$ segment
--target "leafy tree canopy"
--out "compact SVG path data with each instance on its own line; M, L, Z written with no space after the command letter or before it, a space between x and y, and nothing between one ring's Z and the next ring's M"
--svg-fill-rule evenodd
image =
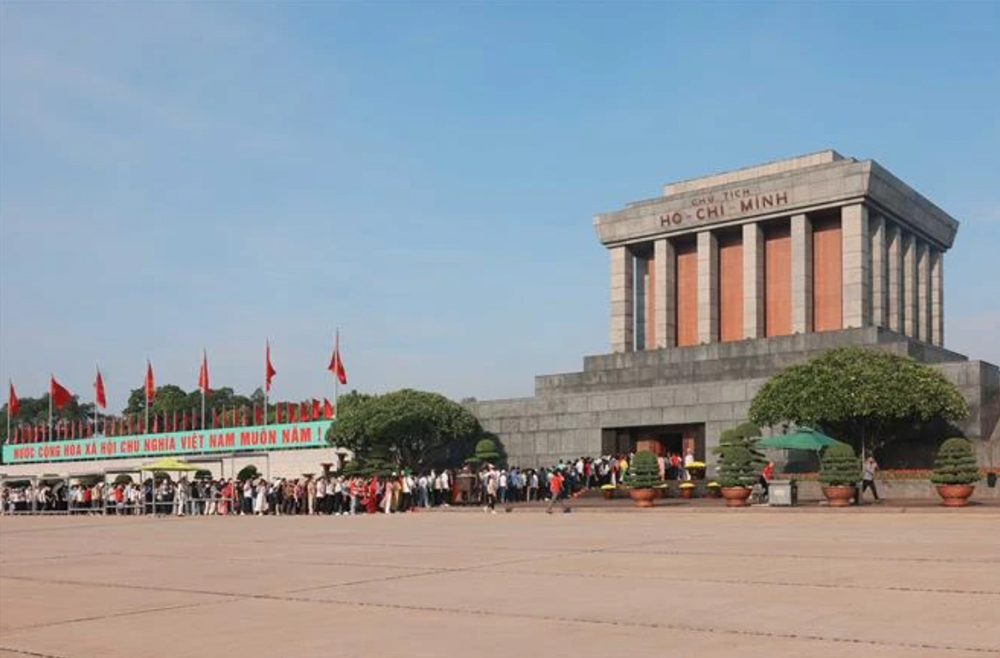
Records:
M47 393L37 398L27 397L19 397L20 408L18 414L11 418L12 430L19 425L44 425L48 423L49 403L49 397ZM72 421L86 421L94 416L94 403L81 403L78 396L74 396L61 410L53 408L53 419L56 423L61 420ZM6 441L7 407L5 403L0 411L0 436Z
M750 421L760 425L800 424L824 428L865 449L877 448L898 435L892 431L904 424L942 419L952 422L959 421L968 414L967 406L959 390L936 370L903 356L857 347L845 347L831 350L805 363L791 366L771 377L753 399L749 412Z
M411 389L403 389L382 395L370 396L354 392L340 397L337 419L326 436L330 443L353 450L358 467L364 467L367 462L378 462L377 467L406 468L420 470L436 466L457 464L472 451L475 440L482 435L482 429L477 419L467 409L439 394Z

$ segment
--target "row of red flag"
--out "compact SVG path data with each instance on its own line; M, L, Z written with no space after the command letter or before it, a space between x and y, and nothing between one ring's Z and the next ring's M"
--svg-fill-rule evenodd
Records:
M29 443L86 438L99 434L106 436L128 436L149 433L192 431L206 429L220 429L263 424L263 406L254 405L250 407L236 407L212 410L211 422L206 419L207 428L200 428L200 413L196 410L152 415L147 429L144 414L135 413L116 418L106 417L95 420L58 421L51 430L45 425L22 425L11 429L10 443ZM335 407L325 397L322 403L316 399L299 403L276 403L273 418L274 423L293 423L335 418Z
M57 409L62 409L75 397L52 376L50 376L49 393L52 405ZM341 385L347 383L346 371L339 349L339 332L337 332L333 354L327 368ZM147 369L143 388L147 405L153 403L156 391L154 376L151 364L147 359ZM98 368L94 384L96 405L102 409L106 409L107 404L105 387L100 369ZM204 396L210 391L207 352L203 351L203 358L199 371L198 386ZM269 340L266 344L265 365L265 394L270 392L272 380L277 373L271 362ZM13 383L9 381L8 418L16 417L20 409L20 404ZM313 400L315 406L319 401Z

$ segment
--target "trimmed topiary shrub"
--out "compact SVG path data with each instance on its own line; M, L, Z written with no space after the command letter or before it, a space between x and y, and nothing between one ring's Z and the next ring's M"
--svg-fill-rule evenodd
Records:
M474 457L478 463L486 462L495 463L499 461L501 456L494 441L488 438L484 438L477 442L475 448Z
M760 433L759 429L750 423L743 423L735 428L725 430L720 436L720 443L712 451L717 455L716 472L716 479L722 487L751 487L755 484L766 461L763 456L755 447Z
M860 461L851 446L844 444L836 444L827 448L822 459L818 478L821 483L827 486L856 486L861 477L861 466Z
M257 467L251 464L244 467L237 473L237 480L243 482L250 480L254 480L259 477L259 473Z
M965 438L948 438L939 448L931 480L934 484L951 485L971 484L977 482L980 477L977 461L971 443Z
M658 462L656 455L649 451L642 451L635 454L630 464L627 473L627 484L634 489L642 489L651 488L655 485L660 482Z

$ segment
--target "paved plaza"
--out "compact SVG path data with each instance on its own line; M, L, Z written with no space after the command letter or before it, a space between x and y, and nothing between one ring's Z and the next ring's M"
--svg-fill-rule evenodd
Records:
M1000 655L1000 511L992 507L958 511L875 508L856 510L687 510L665 507L646 512L586 510L551 516L523 509L491 516L473 510L354 518L1 518L0 531L0 657L149 658L185 656L403 657L441 656L811 656L947 658Z

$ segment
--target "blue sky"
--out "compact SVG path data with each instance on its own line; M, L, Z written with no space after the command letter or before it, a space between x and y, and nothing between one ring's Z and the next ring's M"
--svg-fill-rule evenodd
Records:
M849 156L874 158L963 222L946 263L946 342L950 348L1000 363L1000 24L1000 4L518 3L5 3L0 5L0 378L13 377L21 395L40 395L52 370L72 390L89 400L95 361L102 363L113 408L141 383L148 356L160 380L195 389L201 348L208 348L213 383L248 391L261 384L264 340L270 336L276 369L274 395L293 399L333 394L325 366L338 325L351 386L372 392L408 386L437 390L456 398L531 395L534 374L578 370L583 355L607 352L607 257L592 231L592 215L658 194L662 183L831 147Z

